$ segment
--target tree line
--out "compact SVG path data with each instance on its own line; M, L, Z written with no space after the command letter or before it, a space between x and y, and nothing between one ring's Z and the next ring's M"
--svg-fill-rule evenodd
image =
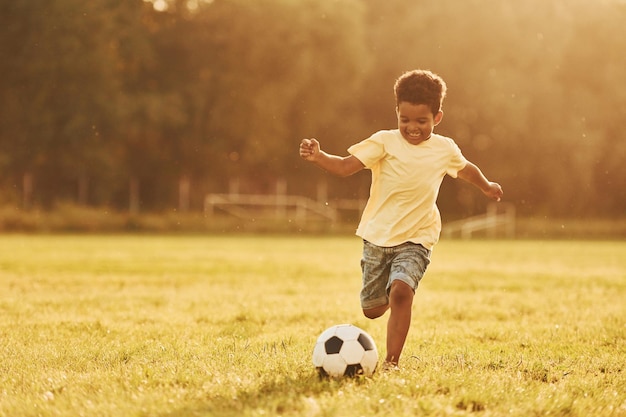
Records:
M50 208L61 202L136 210L200 210L205 193L226 191L235 179L241 192L272 193L278 181L286 180L289 193L314 196L320 183L328 184L328 198L364 198L370 181L366 171L348 179L333 179L297 158L297 146L302 137L317 137L327 151L344 155L348 146L378 130L396 127L392 83L405 69L428 68L443 76L449 87L439 132L455 139L467 157L478 163L487 175L503 185L507 199L524 215L623 217L626 200L626 169L622 162L626 147L621 125L626 115L626 26L626 4L617 0L591 3L577 0L567 2L476 0L407 1L397 0L174 0L170 1L116 0L17 0L0 4L0 45L3 57L0 66L0 204ZM439 202L454 215L467 215L484 209L485 200L461 182L445 180Z

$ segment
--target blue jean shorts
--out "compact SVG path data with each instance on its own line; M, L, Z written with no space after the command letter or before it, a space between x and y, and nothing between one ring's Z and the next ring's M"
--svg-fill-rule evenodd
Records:
M364 240L363 255L361 262L363 284L360 295L362 309L368 309L388 304L392 281L399 280L406 283L415 291L420 281L423 277L430 262L431 251L419 244L408 242L392 247L380 247Z

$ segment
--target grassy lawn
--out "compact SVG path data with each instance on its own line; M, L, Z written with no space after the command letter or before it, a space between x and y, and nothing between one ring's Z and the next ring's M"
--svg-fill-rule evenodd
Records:
M399 372L377 373L371 378L320 381L310 361L316 336L332 324L352 323L372 334L384 356L386 317L372 321L361 316L359 304L361 244L357 237L133 236L50 236L6 235L0 237L0 416L470 416L626 416L626 242L578 241L442 241L434 250L433 261L414 301L414 318Z

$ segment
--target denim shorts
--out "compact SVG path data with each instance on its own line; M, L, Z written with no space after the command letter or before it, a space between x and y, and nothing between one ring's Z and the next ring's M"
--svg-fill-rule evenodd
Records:
M391 285L394 280L399 280L406 283L415 291L430 262L431 251L419 244L408 242L392 247L380 247L364 240L363 255L361 262L363 284L360 295L362 309L368 309L388 304Z

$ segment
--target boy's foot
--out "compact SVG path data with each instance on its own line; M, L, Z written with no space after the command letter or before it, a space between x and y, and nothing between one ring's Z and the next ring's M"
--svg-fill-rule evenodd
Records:
M382 372L393 372L400 371L400 369L396 363L386 361L382 364L381 368Z

